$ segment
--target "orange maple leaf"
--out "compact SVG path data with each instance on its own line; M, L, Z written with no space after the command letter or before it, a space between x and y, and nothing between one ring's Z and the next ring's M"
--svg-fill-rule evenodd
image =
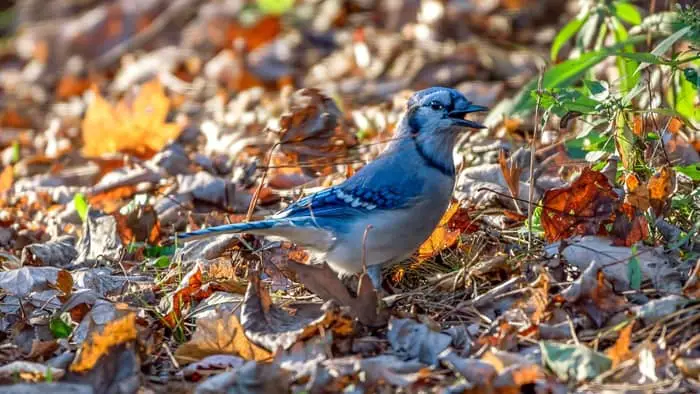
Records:
M174 123L166 123L166 117L170 108L170 101L159 81L156 79L143 85L137 95L131 103L123 99L114 107L94 89L95 97L89 105L82 123L82 132L84 143L83 152L84 156L99 156L106 153L129 152L144 157L148 157L159 151L169 142L178 137L181 131L181 125Z

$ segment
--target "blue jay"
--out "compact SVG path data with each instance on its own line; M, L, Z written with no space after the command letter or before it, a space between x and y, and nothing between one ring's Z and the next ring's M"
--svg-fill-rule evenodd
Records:
M358 273L362 270L363 252L368 271L375 288L380 288L381 266L405 260L429 237L449 205L455 182L453 149L460 132L467 128L481 129L483 125L463 118L465 114L487 110L482 106L473 104L457 90L441 87L434 87L417 92L408 100L406 111L398 125L395 137L382 154L343 183L302 198L278 213L260 221L222 225L177 235L177 239L186 241L230 233L249 233L258 235L282 237L312 252L340 274Z

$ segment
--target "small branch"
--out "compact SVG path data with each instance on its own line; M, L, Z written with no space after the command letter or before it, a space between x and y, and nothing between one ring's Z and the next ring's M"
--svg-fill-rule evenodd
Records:
M534 188L534 164L536 156L536 142L538 133L537 133L540 121L539 112L540 112L543 70L540 70L539 74L537 91L538 93L535 110L535 121L533 133L531 140L530 149L531 153L530 157L529 178L528 212L528 250L530 250L532 246L532 220L533 210Z
M108 68L116 63L125 54L140 48L144 45L153 40L156 36L167 28L173 28L173 23L178 19L189 13L193 13L198 9L197 4L201 0L175 0L168 8L155 18L155 20L143 30L112 48L92 62L92 66L98 69Z
M270 167L269 165L271 161L273 152L281 143L277 143L272 146L269 152L267 157L266 164L261 177L260 182L253 195L245 218L246 223L251 220L251 219L262 189L265 182L267 173Z

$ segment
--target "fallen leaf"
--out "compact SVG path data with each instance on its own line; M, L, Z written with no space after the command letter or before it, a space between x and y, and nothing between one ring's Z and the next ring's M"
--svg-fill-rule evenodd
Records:
M93 99L89 105L82 123L82 134L84 143L83 154L87 156L98 156L108 153L126 152L133 153L143 157L149 157L163 148L168 143L179 136L181 129L179 124L165 122L170 106L170 101L158 80L156 79L141 86L138 94L131 103L123 100L113 107L95 89Z
M612 244L616 246L631 246L649 237L649 226L646 219L638 209L627 203L623 203L616 212L615 217L610 234L613 239Z
M201 393L279 393L288 392L291 384L288 371L280 368L276 362L265 363L249 361L241 367L209 378L197 386L196 392Z
M630 247L612 245L609 238L596 236L573 237L564 243L556 243L546 246L545 251L548 256L559 254L565 259L567 263L575 266L582 270L587 270L593 261L599 264L607 279L611 281L618 292L631 289L629 279L627 262L634 255L638 258L643 280L651 280L654 288L673 293L680 293L682 286L680 273L663 253L663 248L653 248L640 243L636 245L637 253L635 254Z
M664 166L650 178L648 184L650 205L654 209L656 216L661 216L666 207L670 205L670 200L675 188L675 173L671 168Z
M596 352L585 346L580 344L576 345L570 345L562 344L555 342L545 341L540 343L544 364L549 368L562 380L573 380L577 382L587 381L610 369L612 365L612 361L603 354Z
M567 238L575 234L583 235L596 234L604 230L603 225L611 221L617 199L617 195L613 190L606 177L601 173L584 167L583 172L570 186L547 191L544 195L541 222L544 229L546 239L551 242Z
M21 297L26 296L32 292L44 290L58 286L62 288L67 288L67 280L66 275L70 276L70 272L53 267L23 267L21 268L0 272L0 288L9 294ZM59 281L64 284L59 286Z
M426 260L438 255L442 251L455 245L463 233L470 233L478 230L478 226L473 223L469 217L466 209L461 208L459 203L452 203L448 208L430 237L420 246L417 253L419 261Z
M354 331L352 319L340 312L339 307L325 306L316 316L306 317L290 314L278 306L273 304L268 291L262 284L257 270L249 270L249 282L241 312L241 323L245 330L245 334L250 340L272 352L282 349L288 349L297 342L327 332L332 332L335 337L346 337Z
M0 367L0 381L13 380L17 378L24 381L37 382L43 381L51 378L56 379L61 379L65 373L65 370L58 368L37 363L25 361L13 361Z
M389 323L387 338L392 348L393 352L399 359L406 360L416 360L431 365L436 365L439 360L438 355L451 344L452 339L449 335L439 332L434 331L426 325L418 322L412 319L392 319Z
M304 164L301 169L305 174L313 176L320 174L326 175L332 172L333 164L337 159L347 157L349 148L358 144L357 139L346 124L343 114L332 99L324 95L317 89L302 89L291 95L290 111L280 117L280 151L294 164Z
M104 357L112 348L125 343L137 340L136 316L133 312L128 314L105 325L101 332L95 331L82 345L78 354L71 364L70 371L75 372L84 372L93 368L100 358Z
M0 174L0 195L10 190L14 182L14 167L11 165L7 165Z
M519 167L515 161L511 161L509 162L506 158L504 150L500 150L498 160L502 173L512 197L516 198L519 194L520 182L520 177L524 168Z
M88 78L70 74L65 74L60 79L56 88L56 97L60 100L66 100L72 97L81 95L90 88L92 81Z
M459 373L468 381L478 386L486 386L491 384L498 374L497 370L490 364L478 359L460 357L451 349L440 355L440 361Z
M117 223L117 230L124 245L130 244L134 242L144 242L152 244L156 243L160 236L160 225L157 214L152 205L144 205L130 210L126 213L116 212L113 214Z
M631 339L631 335L634 324L633 321L620 330L619 336L614 345L609 348L605 353L608 358L612 361L612 368L616 368L620 363L632 357L632 354L630 350Z
M221 371L232 370L236 370L245 364L245 360L237 356L229 355L214 355L212 356L208 356L196 362L190 364L182 369L182 373L185 378L193 381L197 381L206 376L220 373Z
M625 192L626 192L624 201L632 206L637 208L642 211L646 211L650 205L649 190L647 184L641 182L636 174L630 173L625 177L624 182Z
M576 309L587 316L594 322L597 327L602 327L610 316L624 310L628 307L627 302L624 297L617 295L607 281L605 276L601 270L599 261L593 261L584 271L572 284L571 286L563 291L558 295L554 297L555 301L565 303L571 305Z
M22 265L63 267L68 265L79 255L75 247L75 238L71 236L62 236L45 243L38 243L29 245L23 248L21 257Z
M177 289L166 297L164 297L162 303L167 304L167 309L162 319L163 323L169 327L173 328L182 323L183 312L195 301L198 301L206 298L212 294L213 291L203 285L202 276L202 267L200 263L196 263L193 267L182 279Z
M178 361L184 363L191 363L212 355L228 354L238 356L246 360L265 361L271 359L271 353L264 349L252 343L246 336L242 325L234 314L218 312L214 317L200 318L197 322L197 328L189 341L181 345L175 352L175 356Z

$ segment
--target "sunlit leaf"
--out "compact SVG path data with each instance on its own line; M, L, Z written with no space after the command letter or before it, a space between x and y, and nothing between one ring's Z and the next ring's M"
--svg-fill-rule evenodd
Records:
M642 18L637 7L624 1L618 1L613 3L614 15L624 21L629 23L633 25L637 25L642 22Z
M573 37L583 24L588 18L588 14L586 14L581 17L577 17L577 18L570 21L563 27L555 37L552 43L550 54L550 58L552 61L556 61L558 53L563 45Z
M84 143L83 154L87 156L99 156L106 153L129 152L148 157L159 151L169 142L175 139L180 133L182 127L178 124L165 122L170 108L170 100L165 94L164 90L157 78L156 79L141 86L137 96L131 101L123 100L114 107L95 90L94 96L87 109L82 124L82 134Z
M615 146L625 169L632 170L637 163L639 157L639 153L634 145L635 137L630 126L629 126L627 118L624 112L620 111L616 118Z
M543 207L541 221L545 234L545 238L551 242L567 238L574 234L598 233L600 224L611 220L613 209L613 204L617 197L605 176L601 173L585 168L580 176L568 187L547 190L542 201ZM591 226L592 222L599 224Z
M89 205L83 193L75 193L73 200L75 208L82 221L85 222L87 218L89 209Z
M101 331L95 331L82 345L80 351L70 366L70 370L74 372L82 372L87 371L93 368L99 359L108 354L111 349L121 344L135 340L137 338L136 317L135 313L130 313L120 318L107 323Z
M295 0L256 0L256 2L261 11L267 14L277 15L281 15L289 11L294 5Z
M0 172L0 194L1 194L9 190L12 186L14 182L14 168L11 164L4 167L3 172Z
M70 315L66 313L52 318L49 323L49 329L54 338L66 338L70 336L72 332L72 326L68 323L70 320Z
M695 164L690 164L686 166L678 166L672 167L675 171L683 174L691 178L695 182L700 181L700 164L694 163Z
M681 39L687 34L691 32L693 27L691 26L687 26L672 34L659 43L651 52L651 54L657 56L661 56L667 52L675 43Z
M620 330L619 336L614 345L606 351L606 355L611 359L613 369L622 362L628 359L632 356L630 349L632 329L634 325L633 321Z
M20 143L17 141L13 141L12 144L12 149L11 162L12 164L17 163L20 159Z

